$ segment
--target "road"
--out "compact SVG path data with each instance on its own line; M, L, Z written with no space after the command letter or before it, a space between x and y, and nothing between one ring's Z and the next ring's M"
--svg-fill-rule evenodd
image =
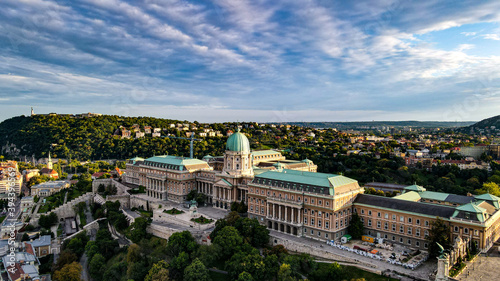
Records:
M81 267L82 265L81 279L86 281L90 281L91 279L91 278L88 271L88 258L84 252L80 260Z

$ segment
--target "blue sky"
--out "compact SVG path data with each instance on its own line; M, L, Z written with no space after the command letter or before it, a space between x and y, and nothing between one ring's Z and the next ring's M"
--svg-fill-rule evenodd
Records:
M205 122L236 121L348 121L381 120L426 120L447 121L478 120L500 114L500 1L345 1L315 0L293 1L227 0L205 1L170 0L75 0L71 1L37 0L2 0L0 15L0 120L28 113L32 105L38 113L73 113L92 112L133 116L151 116Z

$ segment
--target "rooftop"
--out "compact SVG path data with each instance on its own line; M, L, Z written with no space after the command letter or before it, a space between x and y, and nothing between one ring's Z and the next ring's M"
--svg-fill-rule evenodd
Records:
M455 208L442 205L424 203L420 202L412 202L395 198L384 197L380 196L364 194L358 194L353 204L361 204L380 207L390 209L412 213L424 215L435 216L446 218L451 218L455 211Z
M155 156L145 159L144 162L145 164L149 162L152 163L164 164L168 165L183 166L198 165L202 165L206 166L207 164L206 162L198 159L175 156L167 155L162 155L160 156Z
M259 150L255 151L252 151L252 155L255 156L269 155L274 154L280 154L281 156L281 152L272 150Z
M314 187L319 187L328 188L329 194L333 195L334 188L346 185L353 184L357 184L356 180L340 175L321 173L300 171L294 170L282 169L284 170L267 170L264 172L256 175L254 181L262 179L269 180L273 180L299 184L304 186L304 191L315 191ZM309 186L313 188L312 190L309 190ZM297 187L301 190L302 186Z

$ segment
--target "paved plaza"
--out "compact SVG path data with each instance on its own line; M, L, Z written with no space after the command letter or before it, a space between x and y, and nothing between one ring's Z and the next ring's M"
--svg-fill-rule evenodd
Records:
M456 279L463 281L480 281L478 280L489 281L500 280L500 276L499 272L500 266L500 256L498 252L498 246L493 246L487 254L477 257L473 264L463 271Z

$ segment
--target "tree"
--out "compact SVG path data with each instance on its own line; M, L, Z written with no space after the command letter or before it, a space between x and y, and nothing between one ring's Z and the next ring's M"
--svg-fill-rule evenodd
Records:
M449 250L451 246L450 235L451 237L451 231L449 227L443 219L437 218L436 221L431 222L431 228L429 234L426 238L426 240L429 244L429 255L432 257L436 257L440 254L440 249L437 243L439 243L445 250Z
M101 254L97 253L92 258L89 264L89 272L92 277L93 278L97 280L102 280L103 275L105 271L106 262L104 257Z
M21 241L29 241L30 239L28 234L26 233L24 233L22 237Z
M190 265L189 255L185 252L181 252L180 254L172 259L169 265L170 278L176 280L182 280L183 278L184 271L186 267Z
M127 250L127 263L132 263L137 262L141 260L141 249L138 244L133 244L129 246Z
M147 262L143 260L138 262L129 263L128 266L126 274L128 280L144 280L145 277L148 273L148 267L146 263Z
M352 237L354 239L361 239L361 237L363 234L364 230L364 226L362 221L361 220L361 219L357 213L353 213L348 227L348 232Z
M161 260L157 263L153 264L153 265L146 276L144 280L145 281L170 281L169 277L168 264L163 260Z
M209 273L204 264L197 258L193 260L193 262L185 269L184 274L184 281L211 281L211 277L210 279Z
M55 263L52 270L55 272L63 268L65 265L70 264L78 260L78 258L75 254L68 250L63 250L57 260L56 265Z
M100 250L96 244L96 242L94 241L90 241L86 243L85 250L87 257L91 260L95 254L99 253Z
M71 264L67 264L59 270L54 273L53 277L55 281L81 281L81 276L82 266L77 262L72 262Z
M257 219L241 218L236 221L235 226L239 232L252 246L257 247L261 247L265 245L269 242L269 230L264 226L260 225Z
M489 193L496 196L500 196L500 190L499 185L493 182L487 182L489 183L484 183L481 189L476 189L474 193L481 194Z
M278 276L277 280L280 281L294 281L297 279L293 278L292 273L291 267L289 264L283 263L280 267L279 271L278 272Z
M316 270L309 275L311 281L333 280L344 280L347 276L346 272L343 269L338 263L334 262L326 267L321 267Z
M100 253L104 256L106 260L108 260L114 255L115 249L118 249L119 247L118 241L114 239L111 235L111 234L107 228L102 228L104 229L99 229L96 235L96 245L98 248Z
M147 239L149 236L146 230L148 226L150 223L147 219L142 217L137 217L131 225L132 230L131 231L131 240L135 243L137 243L143 239Z
M197 248L198 246L195 240L189 231L185 231L181 232L177 232L172 234L168 240L167 247L167 253L172 257L176 257L180 252L185 252L189 254L193 253Z
M217 250L215 246L213 245L200 245L198 249L195 254L195 256L199 258L207 267L210 267L216 261L218 257L217 254Z
M71 239L68 245L67 246L68 249L74 253L80 258L84 251L84 245L79 237L74 237L76 238Z
M247 272L243 271L243 272L239 274L237 281L254 281L254 280L251 274Z
M238 251L240 247L243 242L243 239L235 228L231 226L227 226L221 229L213 241L213 244L217 246L219 252L222 258L228 258Z

